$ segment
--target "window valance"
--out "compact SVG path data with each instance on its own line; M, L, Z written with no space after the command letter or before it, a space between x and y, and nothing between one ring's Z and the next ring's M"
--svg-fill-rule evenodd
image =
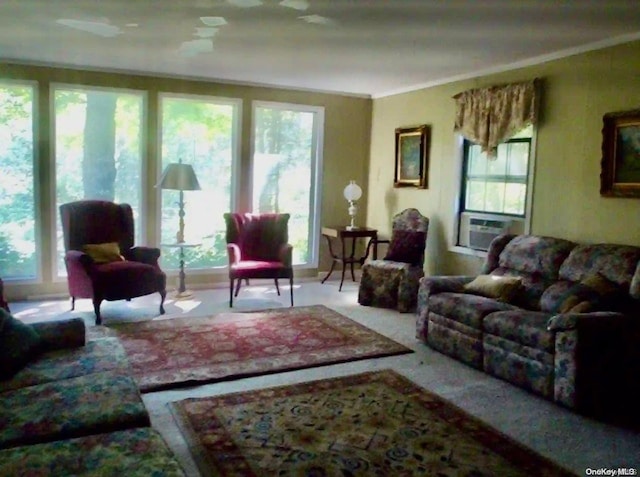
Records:
M481 146L481 150L488 153L489 157L495 157L497 146L511 137L517 132L530 125L536 123L537 117L537 91L538 79L527 82L517 83L467 90L454 96L456 103L456 114L454 131L458 132L471 141Z

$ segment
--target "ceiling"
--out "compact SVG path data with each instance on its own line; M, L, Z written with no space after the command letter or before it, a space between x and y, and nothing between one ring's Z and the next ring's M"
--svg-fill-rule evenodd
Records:
M241 0L1 0L0 5L0 61L34 64L49 64L107 71L150 73L156 75L313 90L377 97L531 64L605 46L640 39L640 0Z

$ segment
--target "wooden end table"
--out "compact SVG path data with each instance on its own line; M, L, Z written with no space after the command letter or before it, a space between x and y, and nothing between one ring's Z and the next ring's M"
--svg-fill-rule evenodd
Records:
M339 290L340 292L344 281L345 271L348 264L350 267L352 279L355 283L354 264L362 265L367 258L369 251L369 246L367 246L365 255L361 257L355 257L355 247L357 238L369 238L374 244L377 240L377 229L365 227L361 227L350 229L346 226L329 226L321 228L321 234L326 237L329 249L332 259L332 263L329 271L321 282L324 283L333 272L336 263L342 263L342 272ZM333 238L339 239L341 243L341 255L334 253L332 242ZM349 255L347 255L347 245L344 239L351 239L351 250Z

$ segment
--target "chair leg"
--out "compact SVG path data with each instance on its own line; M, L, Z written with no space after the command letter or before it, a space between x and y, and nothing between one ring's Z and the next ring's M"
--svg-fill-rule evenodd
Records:
M279 287L278 280L276 277L274 280L277 292L277 295L280 296L280 292Z
M165 314L164 303L166 296L166 290L161 290L160 292L161 300L160 304L159 309L161 315Z
M96 325L100 325L102 324L102 320L100 310L100 306L102 299L96 298L94 298L93 301L94 310L96 317Z
M290 291L291 307L295 306L294 305L293 292L293 277L290 277Z
M75 308L75 298L73 295L71 298L71 310L72 312Z
M236 297L237 297L241 287L241 284L242 280L238 280L236 285L235 296Z
M229 307L232 308L233 304L233 297L234 283L234 279L232 278L230 278L229 285Z

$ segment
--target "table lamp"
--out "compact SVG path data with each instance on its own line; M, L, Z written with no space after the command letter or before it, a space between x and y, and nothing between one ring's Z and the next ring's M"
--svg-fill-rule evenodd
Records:
M355 203L362 195L362 189L356 184L355 180L350 180L350 182L344 189L343 194L346 200L349 202L348 213L351 218L350 225L346 226L347 230L353 230L357 228L355 225L354 220L357 212L357 208Z

